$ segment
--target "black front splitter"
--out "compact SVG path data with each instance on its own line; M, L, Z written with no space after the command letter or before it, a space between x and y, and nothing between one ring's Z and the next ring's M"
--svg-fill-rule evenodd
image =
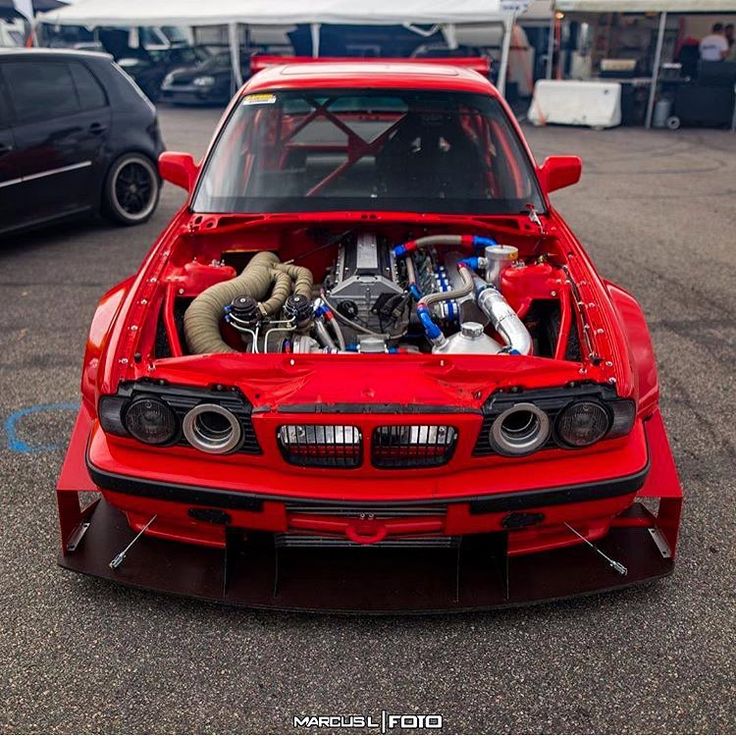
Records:
M354 548L279 548L271 534L245 534L239 529L228 530L226 549L213 549L143 537L131 549L121 566L113 571L108 564L134 538L124 516L101 499L88 518L89 526L73 551L65 550L59 561L63 568L130 586L243 607L317 612L382 614L460 612L530 604L612 590L659 579L672 573L673 559L664 556L647 527L614 527L598 545L607 555L627 566L627 576L618 575L596 552L585 545L511 558L506 552L507 533L466 536L455 549L358 547Z

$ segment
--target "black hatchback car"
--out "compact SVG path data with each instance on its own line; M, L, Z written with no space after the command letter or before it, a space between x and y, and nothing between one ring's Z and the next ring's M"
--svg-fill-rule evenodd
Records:
M164 78L160 90L159 100L174 104L191 105L224 105L229 102L234 92L231 54L228 47L211 46L195 47L200 58L197 62L172 69ZM249 54L241 48L241 73L244 80L250 76Z
M116 223L128 226L146 221L156 209L161 189L156 160L164 149L155 108L130 78L105 54L75 51L38 49L0 49L0 233L42 225L58 219L99 212Z

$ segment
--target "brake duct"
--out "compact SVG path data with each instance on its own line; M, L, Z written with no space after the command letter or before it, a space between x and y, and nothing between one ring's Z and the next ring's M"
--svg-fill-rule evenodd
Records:
M233 279L213 285L198 295L187 309L184 316L184 332L189 349L195 354L220 353L238 353L222 339L220 323L225 307L237 298L246 296L257 300L260 313L265 317L279 313L290 294L305 296L312 300L313 275L309 269L289 264L282 264L275 254L263 251L256 254L241 273Z

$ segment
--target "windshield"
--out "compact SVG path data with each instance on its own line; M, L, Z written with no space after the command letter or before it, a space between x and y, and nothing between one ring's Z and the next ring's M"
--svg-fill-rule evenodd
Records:
M246 95L232 113L205 166L193 203L193 211L205 213L325 211L346 209L489 214L520 213L529 203L539 210L545 209L529 160L498 101L486 95L386 90L379 92L278 92Z

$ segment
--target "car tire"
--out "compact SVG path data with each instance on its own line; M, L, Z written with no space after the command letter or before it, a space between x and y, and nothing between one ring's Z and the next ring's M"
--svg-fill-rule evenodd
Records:
M118 224L126 226L140 224L147 221L156 209L160 194L160 179L154 162L144 154L128 153L118 158L111 166L106 177L103 194L102 211L107 218Z
M670 130L678 130L681 126L681 121L679 117L674 115L667 118L665 123L666 127Z

